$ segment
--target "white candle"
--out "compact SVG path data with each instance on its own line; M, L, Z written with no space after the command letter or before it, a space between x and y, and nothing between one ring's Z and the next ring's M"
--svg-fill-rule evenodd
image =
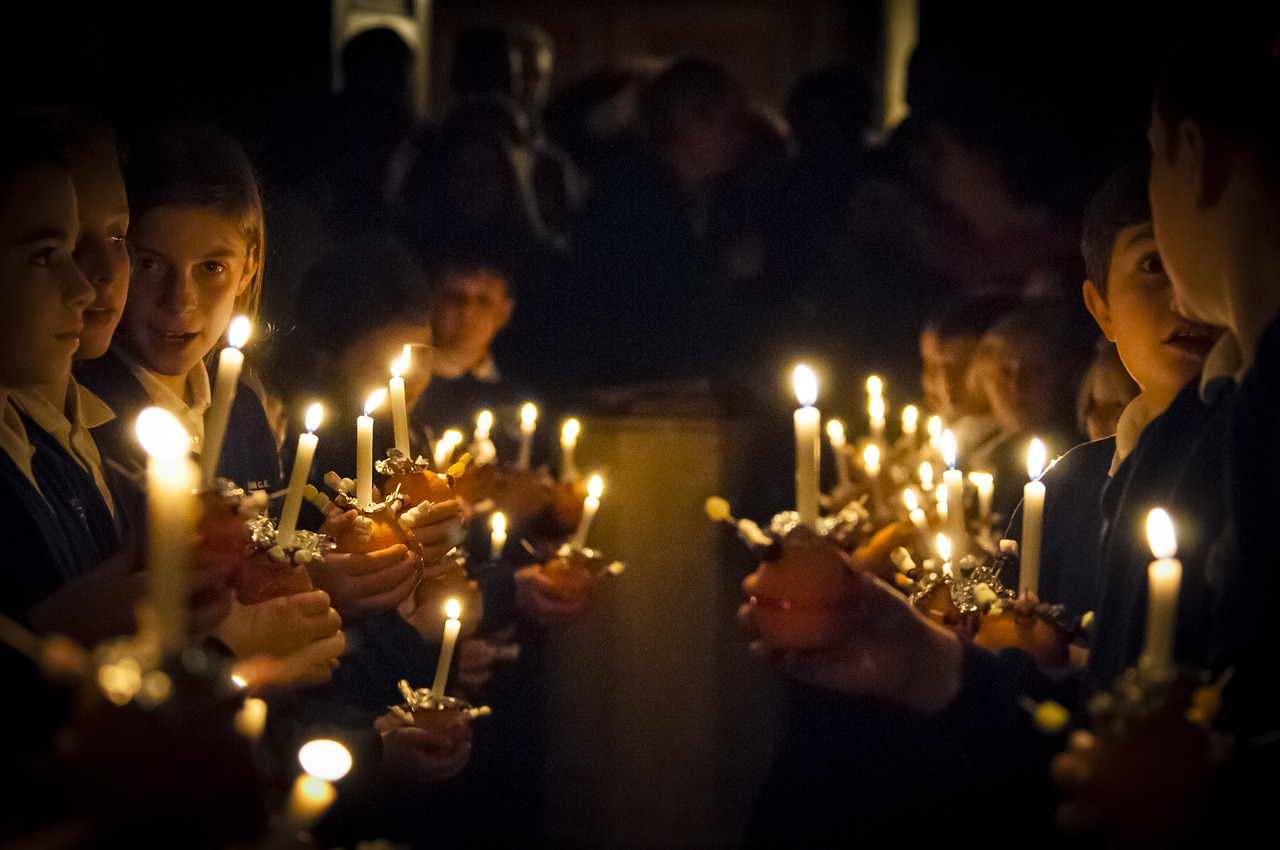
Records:
M494 513L491 518L491 557L496 560L500 557L505 545L507 537L507 524L505 514L499 511Z
M1044 467L1046 451L1044 443L1038 438L1032 440L1028 453L1028 475L1031 480L1024 487L1022 529L1020 548L1020 593L1038 593L1038 584L1042 521L1045 496L1045 486L1039 479Z
M878 395L869 400L869 420L872 439L878 443L883 441L885 430L885 400Z
M930 444L935 451L939 449L939 443L943 429L941 417L934 414L927 421L926 426Z
M832 419L827 423L827 432L833 453L838 484L843 487L849 484L850 476L847 460L847 453L846 448L847 444L843 424L840 420Z
M869 480L869 502L868 507L874 517L879 513L880 491L881 452L878 444L872 442L865 447L863 458L864 464Z
M255 697L247 697L235 715L234 724L236 731L246 738L255 743L259 741L264 730L267 714L267 703L263 699Z
M431 691L434 696L438 698L444 697L447 680L453 652L460 630L460 622L459 618L461 611L460 603L455 599L448 599L445 608L446 618L438 663Z
M991 521L991 509L994 490L994 479L992 474L985 472L975 471L968 474L969 480L974 484L978 495L979 519L984 529L989 528Z
M922 489L926 491L932 490L934 486L934 473L932 463L925 461L920 464L919 471L919 475Z
M794 411L794 421L796 444L796 509L802 524L815 528L819 513L819 474L820 412L815 406L818 388L817 379L811 368L802 364L793 371L793 384L800 406Z
M935 503L935 509L939 520L945 528L947 526L948 506L948 487L944 484L940 484L934 489Z
M281 547L288 549L293 546L299 511L318 441L314 431L320 426L323 410L320 404L315 403L308 408L305 418L306 433L300 434L294 461L277 528L277 542Z
M600 498L602 494L603 484L601 476L597 474L592 476L588 483L588 494L584 501L584 507L583 514L571 543L572 548L580 550L585 546L586 538L592 521L600 505Z
M232 320L228 329L228 346L220 352L212 399L205 417L205 433L201 456L201 478L205 484L211 484L216 476L221 449L245 356L240 349L247 341L251 328L249 320L242 315Z
M445 471L452 461L453 450L461 443L463 438L462 433L455 429L448 429L436 443L434 453L435 467L437 471Z
M914 438L917 432L919 412L918 408L914 405L907 405L902 412L902 431L904 435L909 437Z
M393 423L395 448L407 458L410 454L409 429L408 425L404 378L402 377L409 367L411 345L405 344L402 353L391 365L391 377L389 385Z
M473 442L475 446L475 455L473 459L477 464L492 463L496 454L490 435L494 417L492 412L488 410L481 410L477 416L476 425L473 434Z
M537 407L531 402L527 402L521 408L521 439L518 458L518 468L527 469L531 466L532 442L536 427L537 413Z
M286 822L291 833L310 829L333 803L336 793L332 783L346 775L352 766L351 754L343 745L335 741L324 739L309 741L300 748L298 757L305 771L295 781L290 797L288 815Z
M1157 678L1167 678L1172 672L1176 613L1182 570L1181 562L1176 557L1176 537L1172 520L1163 508L1155 508L1149 513L1146 525L1148 540L1155 559L1149 563L1149 593L1145 644L1141 663Z
M906 488L903 494L904 503L909 513L909 518L915 527L922 532L929 531L926 513L920 507L915 493L910 488Z
M575 454L576 446L581 426L579 420L575 418L570 418L564 422L561 432L561 440L562 458L560 479L564 482L574 482L578 480L580 475L576 465Z
M364 412L357 420L357 503L361 509L372 502L373 466L373 420L370 414L385 400L387 390L379 389L368 398L364 407Z
M942 573L945 575L953 575L953 570L951 565L952 555L952 545L947 535L943 533L938 533L936 537L936 548L943 562Z
M956 468L957 456L957 443L954 434L950 429L946 429L941 436L940 443L943 459L947 466L943 476L947 497L947 533L951 543L953 557L957 562L966 556L968 536L964 503L964 477L962 472Z
M157 640L162 651L169 653L180 650L185 640L187 597L187 580L199 503L195 494L201 480L198 467L190 457L190 437L174 416L161 408L149 407L141 412L136 421L136 434L148 455L146 475L149 540L147 567L148 583L148 600L154 620Z

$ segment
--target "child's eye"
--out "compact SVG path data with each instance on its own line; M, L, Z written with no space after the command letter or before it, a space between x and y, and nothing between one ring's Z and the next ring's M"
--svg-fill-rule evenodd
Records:
M32 256L31 261L34 265L43 266L47 267L53 264L54 258L57 250L52 246L43 249L37 252Z
M155 268L157 264L153 258L144 256L142 257L135 258L134 263L135 267L140 270L151 270Z
M1143 256L1140 260L1138 266L1142 272L1150 274L1160 274L1164 271L1162 262L1158 253L1152 252Z
M215 261L207 261L203 266L208 273L216 275L224 273L227 267L223 264Z

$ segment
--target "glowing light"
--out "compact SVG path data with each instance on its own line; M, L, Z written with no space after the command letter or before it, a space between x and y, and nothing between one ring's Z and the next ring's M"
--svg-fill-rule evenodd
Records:
M345 746L338 742L330 739L316 739L308 742L301 747L298 753L298 759L305 772L312 777L332 782L340 779L347 775L353 764L352 756Z
M805 407L812 406L816 403L818 391L818 383L816 375L808 365L800 364L793 370L793 387L800 405Z
M1163 508L1154 508L1148 515L1146 523L1146 531L1149 545L1156 559L1169 559L1174 557L1177 551L1175 530L1171 517Z

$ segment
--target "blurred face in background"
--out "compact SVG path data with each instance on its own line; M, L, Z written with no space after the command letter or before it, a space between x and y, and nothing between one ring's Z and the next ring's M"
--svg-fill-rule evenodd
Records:
M981 415L989 412L985 394L977 387L971 385L967 378L972 360L978 348L978 339L970 337L959 336L943 339L934 330L926 329L920 335L920 346L922 365L922 389L926 408L951 423L963 415Z
M448 272L432 301L432 337L437 356L459 367L474 368L485 359L494 338L510 319L514 305L505 278L495 272L484 269L456 270Z

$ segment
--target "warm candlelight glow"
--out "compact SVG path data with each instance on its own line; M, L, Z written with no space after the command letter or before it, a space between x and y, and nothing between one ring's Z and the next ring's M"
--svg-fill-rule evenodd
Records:
M314 403L309 406L305 415L305 427L308 432L312 433L318 429L321 423L323 415L323 406L319 403Z
M935 415L930 417L927 423L927 431L931 439L935 439L941 436L943 428L940 416Z
M488 410L483 410L477 415L476 436L478 440L488 439L493 423L493 413Z
M816 375L810 367L804 364L800 364L793 370L793 387L800 405L808 408L816 404L818 389L818 383Z
M877 395L872 397L869 402L869 417L872 423L877 427L882 426L885 416L885 402L883 397Z
M304 770L311 776L329 781L336 781L347 775L353 764L352 756L345 746L336 741L328 739L316 739L308 742L301 747L298 753L298 759Z
M1171 559L1177 554L1176 537L1173 523L1168 513L1163 508L1154 508L1148 515L1146 523L1146 531L1149 544L1155 558L1160 559Z
M507 524L505 514L499 511L494 513L491 518L491 527L494 534L497 535L505 536Z
M949 469L954 469L956 465L957 455L957 442L953 432L949 428L942 432L940 440L940 448L944 461Z
M1046 449L1044 443L1038 438L1034 438L1031 443L1028 451L1027 460L1028 477L1032 480L1037 480L1043 472L1046 456Z
M947 535L939 533L936 538L936 546L940 556L945 561L950 561L951 553L951 543Z
M570 418L563 423L561 437L562 446L575 446L579 435L581 426L579 420L575 418Z
M969 473L968 477L970 482L974 484L979 490L993 486L994 479L992 474L984 472L975 471Z
M880 468L880 451L878 446L874 444L868 444L864 450L864 463L868 474L873 476L878 475Z
M909 488L904 490L903 497L904 503L908 511L914 511L919 508L919 504L914 492Z
M368 398L364 406L364 416L370 416L383 402L387 395L387 389L381 388L371 394Z
M881 396L883 391L883 380L878 376L872 375L867 378L866 386L868 394L871 398L876 398Z
M933 485L933 471L932 464L927 461L920 463L919 471L919 475L922 485L926 489L930 489Z
M450 619L459 619L461 612L461 607L460 603L457 599L451 598L445 603L445 609L446 617Z
M228 329L228 345L238 349L243 347L246 343L250 335L251 329L251 324L248 318L244 316L237 316L231 322Z
M538 413L536 405L531 402L526 402L521 409L521 421L523 426L532 427L536 422Z
M907 405L902 412L902 429L905 434L914 434L917 429L919 410L915 405Z
M598 474L594 474L590 479L588 485L588 498L598 500L600 499L603 491L603 484L602 477Z
M935 489L935 496L940 512L945 512L948 505L948 489L946 484L939 484Z
M403 376L410 364L410 359L411 345L405 344L401 354L397 359L393 361L390 368L392 377L397 378Z
M143 447L150 456L164 460L174 460L185 456L190 450L190 437L173 415L159 407L148 407L137 416L135 427L137 436Z
M845 437L844 426L840 420L833 419L828 422L826 430L829 438L834 445L842 445L845 441Z
M451 450L462 442L463 437L461 432L455 429L450 429L445 431L441 438L440 443Z

